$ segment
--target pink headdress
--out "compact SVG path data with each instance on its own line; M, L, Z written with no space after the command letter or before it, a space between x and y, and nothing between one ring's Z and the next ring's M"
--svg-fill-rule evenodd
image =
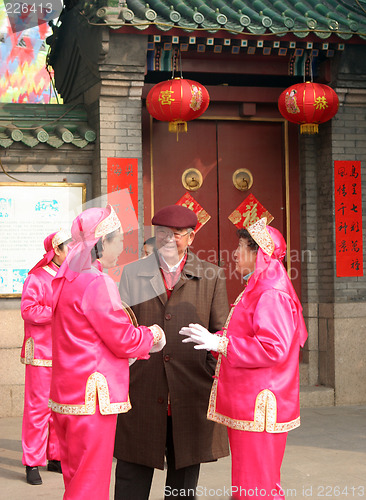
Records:
M84 211L73 220L71 231L73 240L69 247L69 252L56 277L64 277L71 281L80 273L91 268L91 251L100 238L120 228L121 224L119 219L111 205L109 205L105 208L91 208Z
M263 289L271 287L286 292L293 300L298 310L300 323L298 327L300 339L300 343L303 347L307 337L307 332L302 314L302 307L300 302L285 268L282 262L286 253L286 243L281 233L276 229L266 224L267 219L264 217L246 229L259 246L257 254L255 271L248 283L247 290L248 293L255 288L262 287Z
M28 274L32 274L37 268L46 266L51 262L55 255L54 249L63 243L71 238L71 234L61 229L60 231L52 233L45 238L44 243L44 247L46 251L41 260L30 270Z
M71 281L77 277L82 272L90 272L91 268L91 250L100 238L122 227L119 219L111 205L107 205L107 208L91 208L84 211L73 220L71 231L73 241L69 247L69 252L67 256L52 283L53 293L53 307L56 307L65 279Z
M71 282L80 272L90 269L91 265L91 257L90 252L99 239L104 236L115 231L121 227L121 222L110 204L105 208L89 208L76 217L71 226L71 233L73 241L69 247L69 252L65 260L58 273L58 277L64 277Z

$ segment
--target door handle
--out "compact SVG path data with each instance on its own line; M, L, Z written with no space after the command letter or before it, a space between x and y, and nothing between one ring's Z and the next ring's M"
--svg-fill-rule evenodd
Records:
M248 169L242 168L236 170L233 175L232 178L235 188L241 191L246 191L250 189L252 187L253 183L253 177L251 173Z
M182 175L182 183L185 188L186 189L190 191L195 191L199 189L202 185L203 183L203 178L201 173L198 169L192 168L185 170Z

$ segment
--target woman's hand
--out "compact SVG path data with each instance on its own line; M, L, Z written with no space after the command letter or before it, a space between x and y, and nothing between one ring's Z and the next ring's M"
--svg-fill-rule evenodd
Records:
M189 324L189 327L183 327L179 332L179 334L189 336L181 341L184 343L193 342L197 344L193 347L198 350L205 349L209 351L213 351L218 352L220 337L216 335L211 333L205 328L199 324Z
M160 351L165 347L166 343L166 338L165 333L162 328L155 324L149 327L150 329L153 333L154 337L154 341L153 345L150 350L149 353L155 353Z

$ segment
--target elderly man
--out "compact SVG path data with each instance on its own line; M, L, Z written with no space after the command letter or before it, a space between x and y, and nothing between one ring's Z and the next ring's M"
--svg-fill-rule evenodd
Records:
M148 360L139 360L131 367L130 394L132 409L129 413L118 417L115 450L117 460L116 475L115 500L145 500L149 497L154 468L163 469L166 455L167 469L165 498L174 497L194 498L199 475L200 463L212 461L228 455L227 435L224 427L207 420L206 415L211 385L216 362L210 353L195 350L192 346L182 344L178 333L181 327L191 322L199 322L212 332L221 329L228 315L228 307L225 278L222 271L217 266L201 260L190 250L195 235L194 229L197 224L197 216L186 207L174 205L165 207L156 213L151 222L156 226L156 249L152 255L124 267L120 285L121 298L133 309L139 323L153 322L162 327L166 334L166 348Z

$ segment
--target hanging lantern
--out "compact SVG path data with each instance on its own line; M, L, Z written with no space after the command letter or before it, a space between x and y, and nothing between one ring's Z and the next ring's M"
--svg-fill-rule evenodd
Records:
M278 102L278 107L282 116L289 121L300 125L300 132L303 134L314 134L318 133L318 124L323 123L334 117L338 110L339 102L336 92L330 87L326 85L310 82L304 82L289 87L281 93Z
M202 85L194 81L182 78L174 78L155 85L148 93L146 101L147 108L150 114L157 120L169 122L169 132L177 132L177 140L179 132L187 132L187 121L195 119L202 115L206 110L209 104L209 95L207 89Z

